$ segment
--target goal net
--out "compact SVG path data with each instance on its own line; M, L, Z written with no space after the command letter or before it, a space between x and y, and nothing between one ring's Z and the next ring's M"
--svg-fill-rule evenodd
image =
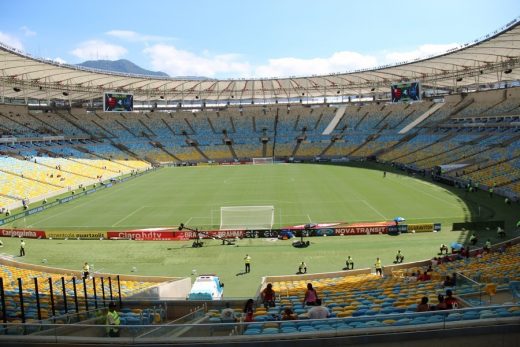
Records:
M254 230L271 230L274 223L274 206L233 206L231 207L221 207L220 230L239 230L243 229Z
M253 163L254 165L267 164L273 164L273 157L265 157L261 158L251 158L253 159Z

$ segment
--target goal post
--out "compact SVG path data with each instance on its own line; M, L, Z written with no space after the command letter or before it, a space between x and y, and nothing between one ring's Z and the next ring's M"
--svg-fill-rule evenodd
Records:
M239 230L243 229L252 230L271 230L274 223L274 206L227 206L225 207L221 207L220 230Z
M253 165L272 164L274 163L273 157L262 157L258 158L252 158L253 162Z

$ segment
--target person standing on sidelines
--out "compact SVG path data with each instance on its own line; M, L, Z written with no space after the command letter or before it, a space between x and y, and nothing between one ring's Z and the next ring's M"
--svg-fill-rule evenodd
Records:
M23 239L22 238L20 245L20 257L25 256L25 243Z
M83 266L83 278L85 279L89 279L89 275L90 267L88 263L89 262L85 262Z
M245 273L249 273L250 272L250 268L251 258L247 253L244 259L245 265Z
M383 276L382 269L382 264L380 259L379 256L376 260L375 266L376 274L377 274L382 277Z

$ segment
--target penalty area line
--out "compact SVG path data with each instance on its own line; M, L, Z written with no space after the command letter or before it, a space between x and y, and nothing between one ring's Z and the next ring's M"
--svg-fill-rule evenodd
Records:
M387 220L387 217L385 216L381 213L375 208L367 201L365 200L361 200L365 205L371 209L380 216L384 219Z
M112 227L116 227L118 224L127 219L147 206L142 206L140 207L139 207L135 210L129 214L124 217L113 224L112 223Z

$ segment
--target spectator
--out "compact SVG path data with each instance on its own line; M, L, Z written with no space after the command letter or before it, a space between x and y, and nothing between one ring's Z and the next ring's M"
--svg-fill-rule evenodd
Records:
M318 297L317 292L313 287L311 283L308 283L307 285L307 289L305 293L303 301L303 305L313 306L317 304Z
M435 307L436 310L446 310L447 308L447 306L445 300L444 295L440 294L438 296L438 302L436 306Z
M454 272L451 277L451 280L452 286L456 286L457 280L457 273Z
M320 298L316 300L316 305L310 309L307 313L309 319L324 319L329 317L330 316L330 312L327 307L321 306L322 302Z
M427 281L431 280L431 276L426 271L422 273L418 276L418 280L421 281Z
M459 305L458 301L454 296L453 298L453 294L452 290L448 289L446 292L445 302L448 309L455 309L459 307Z
M275 305L275 292L272 288L272 284L268 282L267 287L262 290L261 295L262 301L265 308L267 309L270 307L274 307Z
M286 307L283 312L282 315L281 319L284 320L296 320L297 318L293 311L290 307Z
M376 260L375 265L376 274L378 274L382 277L383 276L382 269L382 264L380 259L379 256Z
M478 241L478 240L477 236L473 233L472 234L470 237L469 242L473 245L475 245Z
M234 322L236 321L235 312L230 306L229 302L226 302L225 307L221 312L220 319L221 317L221 321L225 323L230 322Z
M350 255L347 257L346 264L346 270L353 269L354 267L354 263L352 257Z
M405 280L409 282L416 282L418 280L417 275L415 272L412 272L411 275L407 275L405 276Z
M119 337L120 335L119 324L120 326L120 318L118 312L114 309L116 309L116 307L115 303L111 302L109 305L109 310L108 310L106 318L107 332L110 337Z
M299 266L298 270L298 274L302 274L307 272L307 267L305 263L305 262L302 261L300 265Z
M253 321L254 305L254 300L252 299L248 299L245 304L243 311L244 315L244 321L247 322L251 322Z
M430 310L430 306L428 304L428 297L422 297L421 301L417 306L416 312L425 312Z
M443 287L452 287L453 285L453 283L452 278L448 275L447 274L443 283Z

